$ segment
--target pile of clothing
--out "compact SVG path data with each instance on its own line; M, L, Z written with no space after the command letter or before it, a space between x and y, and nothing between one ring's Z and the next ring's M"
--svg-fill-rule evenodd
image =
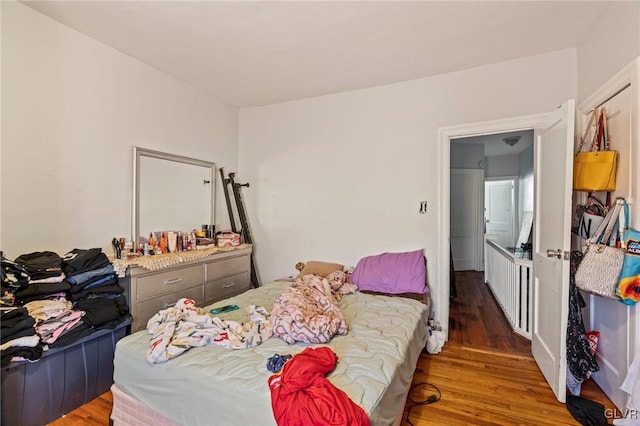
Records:
M259 345L272 336L271 328L269 322L269 314L264 307L252 305L247 307L249 321L243 323L229 320L222 320L216 316L212 316L197 305L193 299L181 298L174 306L160 311L148 321L147 330L151 337L146 357L150 363L158 363L167 361L176 357L193 347L199 347L213 344L230 349L243 349Z
M12 360L27 360L34 361L41 358L43 351L43 345L34 327L35 323L35 319L29 315L28 310L23 307L2 307L0 315L0 334L1 366L4 367L9 364Z
M4 328L5 310L7 315L25 314L30 318L31 328L38 340L38 344L45 350L49 348L69 345L98 330L114 328L129 318L129 311L123 287L118 284L118 279L108 258L98 247L90 249L73 249L62 257L55 253L49 251L24 254L18 257L12 262L2 257L2 274L3 296L2 359L4 364L6 355L8 361L24 359L34 360L33 355L26 357L15 356L13 351L5 350L5 337L12 337Z
M3 252L0 251L0 267L2 291L0 302L0 306L13 306L15 299L15 292L27 286L29 281L30 277L24 267L6 258Z
M345 335L348 331L348 326L346 318L340 309L339 302L343 295L355 293L357 287L353 284L346 282L346 274L342 271L334 271L325 278L310 274L297 278L291 287L283 289L273 305L270 320L274 335L291 344L298 342L318 344L330 342L334 335Z
M82 311L74 310L72 303L68 301L63 297L53 299L39 300L29 302L24 306L27 310L29 314L36 321L35 329L42 342L49 345L57 344L59 339L69 331L80 325L81 320L85 313Z
M83 299L87 299L105 297L111 297L122 294L125 290L118 283L118 279L113 267L107 256L99 248L87 249L75 249L65 254L62 260L62 267L66 277L66 282L70 284L69 296L71 301L77 301Z
M43 252L35 252L21 255L14 260L15 263L22 266L29 276L28 285L20 288L14 293L16 305L23 305L33 300L54 297L64 297L71 286L63 280L65 277L62 270L62 258L56 253L49 251Z
M308 348L286 361L281 370L268 379L273 413L277 424L302 425L307 424L328 425L370 426L370 421L363 408L352 401L346 393L332 384L326 377L336 366L339 357L328 347Z

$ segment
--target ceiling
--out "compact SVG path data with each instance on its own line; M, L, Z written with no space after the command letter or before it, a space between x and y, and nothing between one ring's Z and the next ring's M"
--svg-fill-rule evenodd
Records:
M450 143L471 144L479 144L484 145L484 157L490 157L511 155L520 153L533 144L533 130L518 131L495 134L491 134L452 139ZM505 143L504 139L509 139L514 138L519 138L517 142L511 146Z
M365 88L425 77L577 46L609 2L579 1L468 1L188 1L65 1L49 0L45 1L22 1L26 5L93 38L237 107L251 107Z

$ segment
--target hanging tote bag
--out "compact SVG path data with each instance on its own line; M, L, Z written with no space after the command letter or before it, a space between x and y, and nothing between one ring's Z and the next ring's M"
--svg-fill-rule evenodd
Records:
M610 239L622 207L625 203L624 199L618 198L613 209L611 209L597 230L595 234L587 243L583 251L584 255L575 275L577 287L584 291L604 297L618 300L616 290L624 258L624 251L620 248L606 244ZM616 239L614 234L612 241Z
M623 230L623 234L621 244L624 251L624 257L622 269L616 290L616 294L624 304L632 305L640 301L640 231L634 229L627 226L628 220L628 208L625 203L624 210L624 214L621 213L619 221Z
M572 223L572 233L584 239L591 239L602 222L608 211L608 208L595 197L589 195L585 204L580 204L576 206L574 217Z
M580 140L577 152L574 160L573 189L577 191L586 191L590 192L601 191L612 191L616 189L617 151L609 150L610 143L607 125L606 108L599 109L595 108L591 115L586 129ZM595 119L596 125L590 151L581 152L581 150ZM603 144L602 150L599 146Z

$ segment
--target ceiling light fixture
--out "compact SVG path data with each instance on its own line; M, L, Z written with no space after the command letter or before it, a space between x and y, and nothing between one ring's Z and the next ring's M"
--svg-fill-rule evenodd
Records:
M514 146L519 141L521 137L519 136L515 136L511 137L507 137L502 139L504 142L505 143L510 146Z

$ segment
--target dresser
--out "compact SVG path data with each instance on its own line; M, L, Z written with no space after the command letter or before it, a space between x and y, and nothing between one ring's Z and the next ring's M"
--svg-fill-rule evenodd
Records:
M134 332L145 329L149 319L159 311L172 306L181 298L192 298L198 306L203 307L223 299L242 293L250 288L250 264L251 247L216 253L199 260L179 264L153 271L139 266L132 265L127 270L126 276L120 280L130 305L130 313L133 318L130 331Z

